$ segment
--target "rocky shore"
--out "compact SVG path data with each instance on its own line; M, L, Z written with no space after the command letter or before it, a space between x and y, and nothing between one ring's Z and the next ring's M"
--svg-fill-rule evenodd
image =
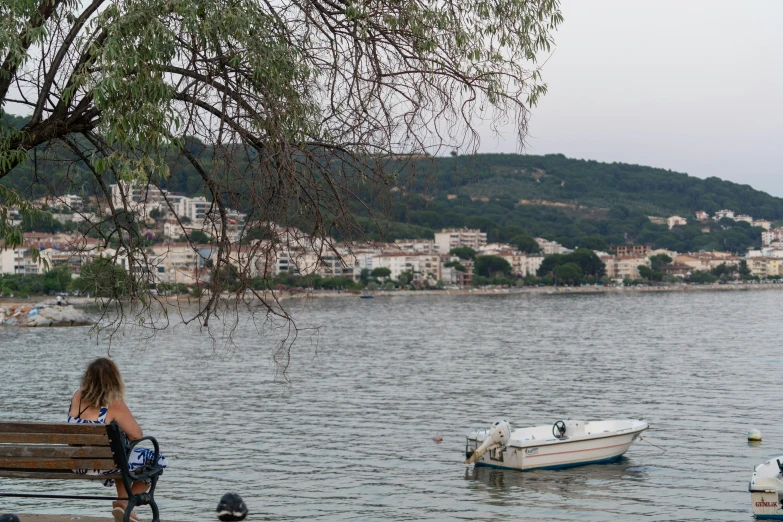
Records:
M0 306L0 326L39 327L83 326L95 324L85 313L80 310L68 305L63 306L55 304L48 304L44 303L32 304L22 303L24 304L14 304L6 307Z

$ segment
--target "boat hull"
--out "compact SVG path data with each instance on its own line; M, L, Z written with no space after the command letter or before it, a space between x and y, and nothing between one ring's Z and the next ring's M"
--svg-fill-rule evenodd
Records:
M549 441L544 441L536 446L534 441L526 441L525 446L511 444L486 453L475 463L479 466L526 471L542 469L561 469L584 465L606 463L619 460L646 428L600 437L559 440L555 442Z
M751 494L751 504L753 513L756 519L763 520L783 520L783 478L778 460L783 464L783 455L773 458L755 467L748 490Z
M777 492L751 492L752 509L756 519L761 520L783 520L783 512L781 512L781 503Z

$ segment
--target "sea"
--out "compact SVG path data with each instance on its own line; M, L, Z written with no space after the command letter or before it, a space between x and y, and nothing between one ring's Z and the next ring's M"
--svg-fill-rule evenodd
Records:
M244 497L252 520L344 520L729 521L752 520L748 485L754 465L783 453L781 314L782 291L754 291L623 294L403 296L312 298L284 302L294 321L269 322L262 309L222 315L207 328L179 322L171 312L168 327L157 331L133 327L99 334L87 327L22 329L0 328L0 420L64 421L72 394L86 365L96 357L110 355L120 366L127 385L127 402L146 433L157 438L169 463L156 493L164 521L212 521L221 494L234 491ZM465 432L503 418L516 427L549 424L562 419L644 418L651 429L618 462L560 470L521 472L465 466ZM108 502L0 498L0 512L109 516ZM0 492L48 492L107 495L114 491L90 481L17 481L0 478ZM763 433L762 443L748 443L747 432L754 427Z

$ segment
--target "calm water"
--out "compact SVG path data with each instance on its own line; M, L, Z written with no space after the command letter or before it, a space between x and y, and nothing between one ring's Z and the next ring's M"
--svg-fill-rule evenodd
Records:
M157 492L164 520L208 521L222 492L234 490L243 495L255 520L726 520L752 520L747 485L753 465L783 451L783 422L780 405L782 364L779 291L610 295L417 297L316 300L296 310L301 324L322 325L318 338L303 334L295 347L290 386L275 385L271 349L280 332L258 330L247 320L239 326L234 350L217 349L197 327L175 326L146 341L132 335L114 340L111 349L128 383L128 402L147 433L158 437L170 463ZM556 471L521 473L463 466L465 429L505 416L515 426L549 423L567 416L578 418L646 417L653 427L646 437L663 449L636 443L619 463ZM0 419L61 421L85 364L108 349L90 338L86 329L0 329ZM108 515L105 503L0 499L0 511ZM0 491L54 488L97 494L110 492L93 483L0 481ZM763 431L764 444L750 447L744 436L752 426ZM440 445L430 439L438 431L445 437Z

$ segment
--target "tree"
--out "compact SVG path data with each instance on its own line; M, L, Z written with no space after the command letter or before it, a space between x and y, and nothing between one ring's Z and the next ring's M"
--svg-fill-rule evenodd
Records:
M750 278L751 276L751 271L747 264L747 260L743 259L740 261L739 270L740 276L744 279Z
M457 261L451 261L444 263L443 267L449 268L453 268L457 271L461 272L465 272L466 271L466 267Z
M512 237L508 242L513 245L517 247L520 251L528 253L536 253L540 252L540 247L539 245L532 236L525 234L520 234Z
M593 235L591 236L586 236L579 241L579 248L583 248L592 250L596 251L607 252L609 251L609 247L604 238L600 236Z
M391 271L389 268L385 267L379 267L372 269L371 274L372 277L377 278L387 278L391 275Z
M456 247L449 250L449 255L453 255L458 257L463 260L475 259L476 255L476 251L469 247Z
M63 292L67 290L72 281L71 274L71 269L66 265L65 265L52 268L44 274L44 291L48 293Z
M81 266L79 276L73 283L74 288L79 290L83 294L89 293L90 295L95 297L112 298L118 295L122 296L127 294L129 286L128 275L126 271L121 267L113 263L110 259L104 258L99 258L94 261L86 263Z
M654 275L654 273L653 269L646 265L640 265L637 267L640 277L643 279L652 280Z
M579 265L574 262L568 262L554 268L553 272L557 280L561 284L571 284L575 285L580 283L582 276L582 271Z
M728 265L724 262L717 266L712 268L710 271L714 276L722 278L724 276L728 276L738 271L738 267L734 265Z
M595 282L605 275L605 265L595 253L591 250L580 248L569 254L553 254L545 257L540 266L537 273L540 277L553 273L556 267L569 263L575 263L580 269L580 277L583 275L589 275Z
M404 287L411 283L414 279L413 273L409 271L402 271L398 277L398 283L400 287Z
M149 282L155 264L147 255L137 229L116 217L132 203L131 191L119 186L118 200L111 197L109 183L119 180L135 183L135 188L162 188L185 165L208 202L214 240L213 267L202 283L210 290L191 319L207 325L219 309L252 293L268 314L291 319L269 298L251 288L251 278L242 276L234 287L236 300L220 300L225 278L218 275L237 259L237 247L230 229L230 209L246 210L249 220L302 228L311 238L312 250L324 256L323 242L363 235L356 210L384 208L399 180L386 166L402 153L426 154L443 146L472 153L479 145L472 118L480 113L514 121L521 143L531 108L546 91L536 57L550 51L553 33L562 20L558 0L496 0L490 8L482 1L379 0L371 2L224 0L5 0L0 8L0 107L25 113L24 125L0 115L0 181L13 173L46 193L50 187L37 175L46 161L73 164L63 182L87 181L107 204L90 223L105 241L119 237L114 260L127 259L127 294L150 310ZM241 254L242 259L265 258L277 246L260 241ZM1 219L0 237L11 245L16 237L8 220ZM8 188L1 195L8 206L27 199Z
M703 271L695 270L688 276L685 279L686 282L695 283L712 283L716 281L717 277L713 275L708 271Z
M560 254L552 254L545 257L542 262L539 266L537 273L538 276L541 277L551 274L553 272L554 268L567 262L564 255Z
M578 248L573 252L565 256L566 262L575 262L580 268L583 274L592 276L597 280L605 274L605 265L593 251L583 248Z
M511 265L503 258L496 256L477 256L475 259L474 270L474 274L486 277L497 277L505 275L510 275L512 271Z
M650 257L651 269L654 271L660 271L663 266L672 263L672 258L666 254L658 254Z
M190 241L195 244L207 244L211 242L211 238L204 232L200 230L192 230L188 235Z

